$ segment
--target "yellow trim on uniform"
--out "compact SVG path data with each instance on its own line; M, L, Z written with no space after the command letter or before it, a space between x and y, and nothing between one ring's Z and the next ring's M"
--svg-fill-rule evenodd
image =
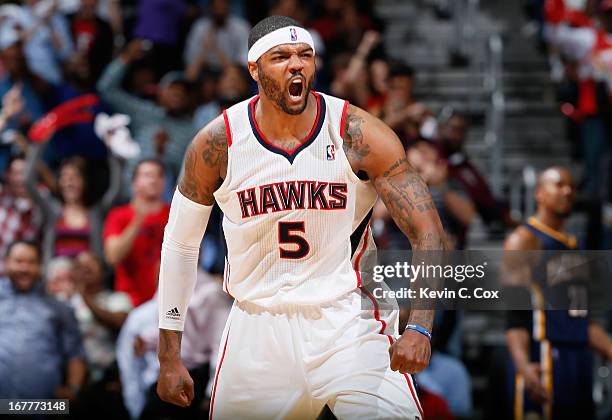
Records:
M527 223L546 234L552 237L560 242L564 244L571 249L575 249L577 246L576 236L572 235L564 232L558 231L546 225L533 216L528 218Z
M524 377L519 373L515 373L515 390L514 413L514 420L523 420L524 412Z
M543 385L548 395L548 399L544 404L543 409L544 419L548 420L552 419L553 397L554 399L553 390L553 369L552 350L550 342L544 339L541 343L541 355L540 353L541 360L542 376Z
M533 299L532 304L535 309L533 311L533 330L532 332L534 340L539 341L545 339L546 335L546 315L544 309L544 298L541 289L537 284L531 285L532 297Z

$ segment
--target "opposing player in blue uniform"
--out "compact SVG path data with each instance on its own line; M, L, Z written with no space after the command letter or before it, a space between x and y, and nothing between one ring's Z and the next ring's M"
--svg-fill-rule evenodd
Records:
M604 330L587 311L587 291L577 278L580 274L576 264L577 253L563 252L577 249L576 238L564 231L565 221L570 214L575 200L575 190L572 178L566 169L559 167L550 167L540 174L535 194L537 212L505 240L505 280L523 285L529 284L529 298L534 309L530 311L513 311L509 313L506 337L512 360L509 377L513 419L591 419L594 415L592 392L592 348L607 358L612 357L612 343ZM565 301L558 299L562 293L565 297Z

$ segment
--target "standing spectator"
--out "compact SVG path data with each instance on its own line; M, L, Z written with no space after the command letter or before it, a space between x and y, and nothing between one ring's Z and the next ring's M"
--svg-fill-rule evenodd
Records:
M11 118L4 122L2 129L21 129L26 128L32 123L44 115L47 110L48 106L43 99L48 94L49 86L46 82L31 72L26 61L22 43L3 34L3 28L0 28L0 60L6 71L5 77L0 78L0 96L4 97L10 90L18 88L22 103L19 111L12 113ZM12 148L8 145L0 144L0 168L4 170Z
M131 42L122 54L107 67L98 83L98 89L102 97L115 111L131 116L131 129L134 139L140 144L143 158L149 158L155 156L156 137L161 129L167 132L169 138L164 151L164 163L168 165L172 171L171 175L176 178L180 170L186 148L196 132L193 123L192 116L191 85L181 74L174 72L168 74L160 81L157 103L142 99L125 91L121 85L128 66L144 54L142 41L137 40ZM131 161L126 169L129 174L137 161Z
M111 170L110 185L103 197L97 202L92 205L87 194L88 190L88 182L86 174L87 161L81 157L75 156L64 161L60 166L58 183L58 197L42 195L36 186L36 166L41 150L39 146L35 145L29 149L28 163L26 171L26 188L44 214L45 224L43 243L43 260L46 264L53 256L75 257L80 253L91 249L100 259L103 255L102 236L102 219L119 193L121 169L118 159L110 154L109 162Z
M164 229L168 219L169 211L169 206L162 201L162 197L164 190L164 166L158 161L150 159L139 162L135 169L132 182L133 196L129 204L115 208L109 213L104 230L104 250L106 259L115 269L115 290L128 293L135 307L152 298L157 287L157 279L159 268L161 247Z
M248 40L250 25L242 18L230 15L230 8L228 0L212 0L210 8L211 16L202 18L194 23L188 37L184 57L185 65L189 66L198 61L217 71L230 64L244 65L246 63Z
M33 240L38 237L41 216L35 207L26 190L24 183L26 162L23 156L15 156L10 159L4 177L3 183L0 183L0 254L4 255L9 244L16 240ZM0 275L4 275L3 262L0 260Z
M35 74L47 81L53 83L58 83L62 81L62 64L75 52L68 24L64 16L56 12L57 4L55 0L49 8L42 0L25 0L20 14L16 21L9 22L3 25L5 31L19 31L19 37L24 40L25 53L29 66Z
M0 398L63 398L74 399L84 383L87 372L83 348L76 319L70 308L46 294L40 279L40 256L35 244L25 241L16 241L8 247L5 262L7 277L1 280L4 284L0 288L0 367Z
M75 42L76 55L70 60L86 60L91 80L97 80L105 66L111 61L113 50L113 33L110 25L105 21L96 15L98 0L81 0L81 4L76 12L68 16L72 36Z
M137 17L133 32L134 37L152 42L152 55L158 77L164 74L168 71L174 70L180 67L181 57L181 45L179 44L181 32L181 24L187 12L187 5L185 0L139 0L138 6Z
M21 86L14 86L2 96L0 106L0 132L2 132L4 128L11 119L22 111L24 107L24 103L21 94Z

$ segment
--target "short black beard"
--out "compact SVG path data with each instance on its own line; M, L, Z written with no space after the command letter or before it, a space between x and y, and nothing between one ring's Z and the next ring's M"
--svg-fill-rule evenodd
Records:
M308 103L308 98L313 84L313 80L307 81L305 88L306 90L305 100L303 106L297 110L290 109L286 102L283 92L278 82L269 77L263 70L259 62L257 62L258 70L258 78L264 92L267 97L275 102L285 113L292 115L298 115L303 113Z

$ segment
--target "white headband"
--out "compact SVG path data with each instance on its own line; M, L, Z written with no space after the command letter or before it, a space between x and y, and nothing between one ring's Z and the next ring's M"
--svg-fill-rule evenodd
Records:
M307 43L313 50L313 54L315 49L313 40L309 32L303 28L295 26L287 26L271 32L258 39L248 51L248 62L256 62L260 57L273 47L284 44Z

